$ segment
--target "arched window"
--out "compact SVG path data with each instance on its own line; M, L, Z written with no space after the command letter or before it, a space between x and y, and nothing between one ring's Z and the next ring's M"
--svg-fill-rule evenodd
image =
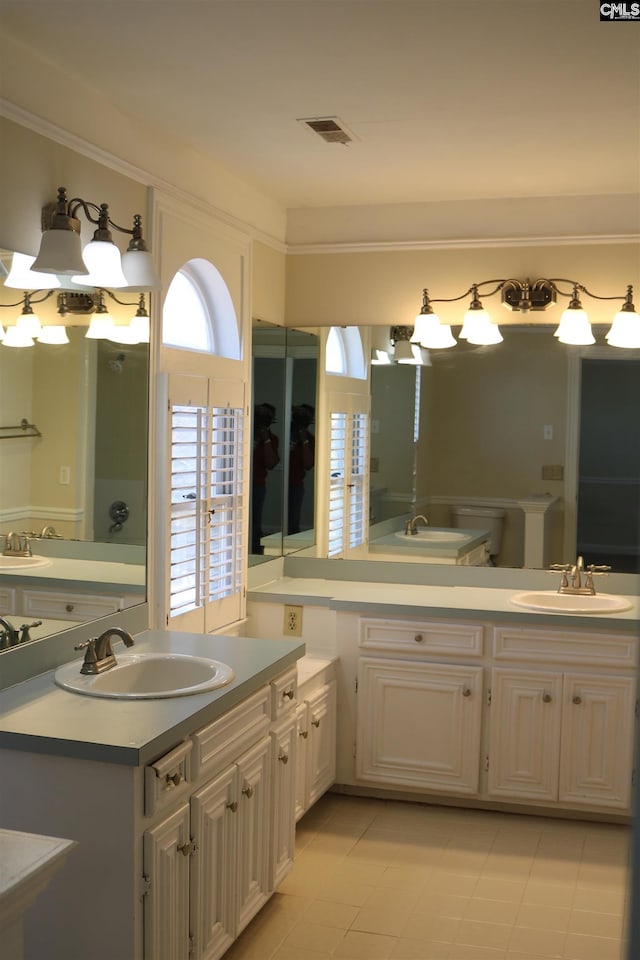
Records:
M222 275L209 261L199 258L187 262L175 275L168 288L163 307L163 345L181 349L214 354L232 359L241 359L240 341L237 319L231 296Z
M364 380L367 376L367 372L361 335L358 327L331 327L327 336L325 352L325 369L328 374L343 376Z

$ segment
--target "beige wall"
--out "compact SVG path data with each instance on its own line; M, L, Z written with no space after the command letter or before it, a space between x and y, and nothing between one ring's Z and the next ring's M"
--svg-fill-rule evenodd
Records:
M284 252L254 240L252 247L252 319L265 321L273 324L284 325L285 321L285 296L286 256Z

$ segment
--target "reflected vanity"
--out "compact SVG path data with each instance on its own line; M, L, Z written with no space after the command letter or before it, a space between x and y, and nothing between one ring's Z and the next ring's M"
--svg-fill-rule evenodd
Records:
M145 602L146 598L147 452L149 373L149 344L127 344L86 338L90 315L65 317L69 342L13 348L0 344L0 380L3 386L0 419L2 428L25 422L34 428L0 432L0 451L3 466L0 485L0 615L19 628L28 623L27 639L36 640ZM36 309L43 324L60 324L56 291ZM23 291L1 286L0 303L16 303ZM2 326L13 325L21 309L0 310ZM8 635L0 639L0 651L9 652L17 646ZM2 266L10 268L12 254L1 254Z

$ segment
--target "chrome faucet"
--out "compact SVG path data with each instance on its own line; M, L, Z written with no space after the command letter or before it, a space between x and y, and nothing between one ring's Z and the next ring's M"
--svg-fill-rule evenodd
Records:
M11 623L8 619L0 616L0 649L17 645L19 642L19 632Z
M3 552L3 556L23 557L27 557L32 555L29 539L27 536L22 536L17 533L11 531L5 535L5 546Z
M550 570L562 572L560 585L557 592L561 594L585 596L592 596L596 594L593 576L605 574L611 570L611 566L590 564L585 567L583 556L578 556L574 564L551 564ZM586 574L583 578L586 569Z
M407 521L405 529L405 535L417 535L418 533L416 526L418 520L422 520L425 526L428 526L428 519L423 515L417 515Z
M105 671L116 665L117 661L113 653L111 642L111 636L119 637L127 647L131 647L134 643L132 636L125 629L114 627L106 630L97 638L90 639L75 646L75 650L86 650L84 660L80 672L84 674L94 675Z

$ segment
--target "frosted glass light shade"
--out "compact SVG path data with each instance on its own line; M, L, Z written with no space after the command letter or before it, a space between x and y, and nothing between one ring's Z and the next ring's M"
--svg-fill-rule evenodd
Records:
M590 345L595 343L595 339L586 313L583 309L569 308L564 311L560 323L554 334L560 342L570 345Z
M87 273L87 275L77 275L72 277L74 282L87 286L103 288L118 288L126 286L127 281L122 269L120 252L112 242L91 240L85 247L82 254Z
M460 339L465 339L470 343L478 345L491 345L501 343L503 339L498 325L492 323L490 316L486 310L482 309L475 309L473 310L468 310L465 314L463 325L459 335Z
M374 349L372 352L372 356L371 361L372 365L392 365L392 360L390 356L386 351L379 349Z
M605 338L611 346L629 349L640 348L640 316L634 311L620 311L615 315L612 325Z
M456 341L449 325L442 324L438 316L433 314L421 314L416 317L413 336L411 338L411 342L418 343L427 348L438 349L451 347L456 345Z
M39 253L31 266L32 270L39 273L57 274L65 276L74 275L86 275L88 271L83 260L80 236L74 230L52 229L44 232L42 236Z
M150 340L150 323L149 318L146 314L142 316L134 316L130 323L130 327L137 339L133 342L142 343L148 343Z
M3 342L3 346L20 348L34 346L34 341L25 331L20 329L17 325L8 327Z
M85 335L87 339L110 339L115 325L113 319L109 313L101 313L92 315L89 327Z
M67 334L66 327L62 325L44 325L38 339L40 343L56 345L54 344L66 344L70 342Z
M33 271L31 267L37 258L16 252L12 256L12 261L9 273L4 282L4 286L14 289L26 290L45 289L54 289L60 287L60 281L56 275Z
M39 338L42 328L41 323L36 314L32 313L20 315L16 322L16 327L21 333L30 338Z
M155 270L152 255L149 251L135 250L128 250L122 256L122 270L126 280L125 284L128 289L139 292L159 288L160 280Z
M108 339L115 343L126 344L136 344L140 342L137 332L133 329L132 324L116 324L114 323L111 329Z
M0 342L3 342L5 338L6 334L5 333L4 327L0 324Z

